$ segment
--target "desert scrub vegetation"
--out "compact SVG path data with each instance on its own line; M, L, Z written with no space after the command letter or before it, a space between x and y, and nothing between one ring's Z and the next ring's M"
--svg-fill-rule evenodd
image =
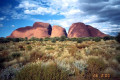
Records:
M62 70L62 69L55 64L51 64L46 66L47 65L43 65L40 63L32 63L34 64L30 64L23 67L16 75L15 80L68 80L68 75L67 71Z
M68 78L70 78L66 80L82 80L80 79L87 80L93 80L95 79L91 78L93 73L95 72L99 74L106 72L109 74L110 73L111 75L115 73L120 73L120 62L119 58L120 52L119 48L120 44L115 40L110 38L101 38L97 37L91 38L93 37L79 38L66 38L64 35L63 37L47 38L39 38L41 39L36 38L32 38L32 40L26 39L19 39L20 41L18 42L11 38L8 39L4 38L0 39L1 42L3 40L3 43L0 42L0 71L7 69L11 66L15 65L16 64L22 64L23 68L20 69L18 73L15 73L15 75L17 74L16 78L14 79L18 79L18 77L21 77L22 71L24 74L28 72L24 69L32 68L30 76L31 74L32 76L32 69L33 71L35 67L33 66L29 68L27 64L31 65L34 61L34 63L38 62L42 62L43 63L39 65L42 70L46 69L47 70L43 72L45 72L50 70L50 67L46 64L51 64L49 63L54 62L54 67L56 70L56 66L61 72L61 70L66 72L67 71ZM41 72L39 72L39 67L36 67L36 74ZM42 75L41 74L35 79L39 79ZM47 73L49 74L42 72L42 74L49 75L51 74ZM8 42L4 41L5 40L9 40ZM57 75L55 74L54 74L51 72L53 75ZM27 73L26 76L29 76ZM119 74L115 75L118 76L119 76ZM44 63L44 67L42 67L43 65ZM53 72L55 73L54 69ZM32 77L35 78L35 76ZM46 79L49 80L51 79Z
M102 74L103 71L107 68L107 64L105 64L105 62L100 58L89 58L87 62L88 66L85 74L87 79L90 80L90 79L94 79L93 76L93 74L100 74L98 75Z

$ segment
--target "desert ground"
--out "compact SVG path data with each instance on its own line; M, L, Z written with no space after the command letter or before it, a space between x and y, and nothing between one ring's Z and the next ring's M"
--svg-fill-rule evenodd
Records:
M12 41L5 43L0 43L0 79L3 80L119 80L120 74L120 43L119 43L115 40L106 40L102 39L98 40L99 39L93 40L93 39L81 41L83 40L79 40L77 41L74 39L69 39L57 40L57 38L55 39L49 39L25 40L16 42Z

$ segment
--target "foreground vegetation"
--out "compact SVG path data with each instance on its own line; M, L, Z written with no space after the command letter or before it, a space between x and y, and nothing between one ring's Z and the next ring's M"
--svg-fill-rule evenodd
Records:
M32 38L28 40L26 37L25 39L19 38L14 39L10 38L1 38L0 41L0 80L100 80L117 80L119 78L120 74L120 46L118 37L117 39L113 37L108 37L101 38L97 37L93 38L67 38L63 36L60 38L46 38L44 39L40 38L41 39L36 38Z

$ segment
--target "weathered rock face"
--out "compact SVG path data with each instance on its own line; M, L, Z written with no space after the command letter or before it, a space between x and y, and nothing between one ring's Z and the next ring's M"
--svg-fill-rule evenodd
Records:
M89 34L88 29L84 23L79 23L81 22L77 23L73 23L70 27L69 31L68 32L68 36L69 38L76 37L89 37Z
M90 36L93 37L102 37L109 36L103 33L97 29L92 27L93 26L87 25L86 25L89 31Z
M59 26L55 25L52 27L52 32L51 37L56 37L67 36L66 30L63 28Z
M92 26L86 25L83 23L77 22L79 23L73 23L70 27L68 34L69 39L70 38L77 37L103 37L107 35L103 33L97 29L93 28Z
M13 31L11 35L7 37L16 38L25 38L26 37L30 39L31 37L42 38L46 37L50 37L52 29L50 24L46 23L38 22L36 22L32 25L34 26L32 27L29 26L17 29L14 31Z

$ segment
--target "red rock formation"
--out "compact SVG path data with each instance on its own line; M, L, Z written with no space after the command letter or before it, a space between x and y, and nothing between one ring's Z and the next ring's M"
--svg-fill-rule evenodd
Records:
M51 37L55 37L68 36L69 38L76 37L100 37L109 36L103 33L97 29L92 27L93 26L86 25L83 23L76 23L72 24L69 30L68 35L67 34L65 29L59 26L53 26L53 28L50 27L52 26L48 23L39 22L35 22L33 25L33 27L29 26L20 28L15 30L16 31L13 31L11 35L7 37L16 38L23 38L27 37L29 39L32 37L40 38ZM52 31L52 35L51 33Z
M79 23L81 22L77 23L73 23L70 27L69 31L68 32L68 36L69 38L76 37L89 37L89 34L88 29L84 23Z
M63 28L59 26L55 25L52 27L52 32L51 37L56 37L67 36L66 30Z
M37 22L35 23L34 23L33 27L31 27L29 26L17 29L14 31L13 31L11 35L7 37L16 38L25 38L26 37L30 39L31 37L42 38L46 37L50 37L52 29L50 24L47 23Z
M97 29L92 27L93 26L86 25L83 23L77 22L79 23L73 23L70 27L68 34L69 39L70 38L77 37L103 37L107 35L103 33Z
M87 25L86 25L89 31L90 36L93 37L102 37L109 36L103 33L97 29L92 27L93 26Z

